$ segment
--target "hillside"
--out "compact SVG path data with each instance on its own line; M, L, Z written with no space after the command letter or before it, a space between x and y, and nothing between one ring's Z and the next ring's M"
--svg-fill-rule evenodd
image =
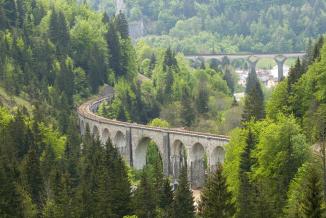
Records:
M231 53L240 51L255 52L278 52L303 51L310 38L313 39L326 32L326 2L322 0L312 0L308 1L302 0L286 0L282 1L272 0L242 0L241 2L232 0L174 0L170 1L148 0L125 0L126 12L129 22L143 21L146 35L145 41L156 47L169 47L187 53L204 53L222 52ZM115 10L115 5L113 0L87 0L90 6L98 10L106 11L110 14L114 14Z

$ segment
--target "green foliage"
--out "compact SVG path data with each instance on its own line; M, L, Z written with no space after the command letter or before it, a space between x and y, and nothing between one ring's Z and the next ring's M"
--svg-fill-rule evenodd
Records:
M232 217L235 212L235 207L232 201L232 194L228 191L228 187L227 185L225 176L223 174L223 169L222 165L218 165L216 170L210 175L207 182L204 187L201 195L200 210L202 217L207 218L222 217L220 218L227 217Z
M168 122L159 118L156 118L154 119L147 125L155 127L169 128L170 126Z
M185 218L191 218L195 216L194 211L194 204L192 195L192 191L190 190L190 186L188 180L187 172L187 168L185 166L181 169L179 177L178 186L175 192L175 196L173 206L173 213L172 217Z
M140 183L135 193L134 202L134 210L136 215L141 218L150 217L155 217L156 212L155 207L155 196L153 188L146 173L147 172L143 170L141 178Z
M304 217L323 217L325 214L325 209L323 205L324 203L323 192L321 180L319 175L316 169L313 168L308 174L308 176L303 200L301 204L301 209Z
M259 120L263 119L265 115L264 102L264 96L260 83L258 79L255 71L254 70L249 72L249 74L247 79L245 100L243 112L242 119L243 122L247 122L251 120L251 119L255 120Z

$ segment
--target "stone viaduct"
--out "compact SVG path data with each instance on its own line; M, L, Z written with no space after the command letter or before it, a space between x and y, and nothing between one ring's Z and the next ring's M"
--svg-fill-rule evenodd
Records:
M110 97L106 97L96 101L90 101L85 103L78 108L78 113L80 124L81 134L85 134L87 125L94 137L98 137L103 144L110 138L113 143L118 149L125 160L136 169L142 169L146 162L146 155L148 143L154 141L160 153L162 159L164 175L172 177L175 183L179 175L179 171L182 165L187 164L188 168L188 176L193 188L199 188L204 184L205 178L205 174L219 163L224 161L225 150L225 146L229 141L228 137L169 128L159 128L136 124L107 119L97 115L96 112L100 104L104 101L109 101Z
M260 58L269 58L274 59L278 66L278 79L279 81L283 79L283 68L285 61L289 58L301 58L306 54L302 52L297 52L299 53L293 53L273 54L243 54L202 54L186 55L186 58L193 60L198 59L196 58L201 58L205 60L214 59L216 59L220 61L224 58L226 57L231 61L239 59L242 59L247 61L249 65L250 69L256 70L256 65Z

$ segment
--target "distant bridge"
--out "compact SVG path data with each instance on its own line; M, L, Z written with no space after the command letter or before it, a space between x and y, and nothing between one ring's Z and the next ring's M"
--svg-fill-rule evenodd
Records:
M103 102L110 101L110 97L104 97L99 100L86 102L78 108L78 112L80 123L81 135L85 134L86 127L90 129L91 134L99 138L103 144L110 138L113 143L118 149L123 157L130 165L137 169L142 169L146 163L146 155L148 143L153 140L157 146L161 156L163 164L163 171L166 176L172 176L175 180L178 178L181 166L187 163L188 169L189 180L194 188L202 187L205 180L206 162L209 170L213 168L220 162L224 162L225 146L229 141L229 137L177 129L152 127L133 123L122 122L109 119L96 115L99 105Z
M284 62L289 58L301 58L307 53L301 52L295 52L293 53L250 53L228 54L197 54L185 55L186 58L191 60L195 60L199 58L206 60L215 59L222 61L222 59L226 57L227 58L231 61L239 59L242 59L247 61L249 65L251 70L256 70L256 65L260 58L269 58L274 59L278 66L278 79L281 80L284 76L283 70Z

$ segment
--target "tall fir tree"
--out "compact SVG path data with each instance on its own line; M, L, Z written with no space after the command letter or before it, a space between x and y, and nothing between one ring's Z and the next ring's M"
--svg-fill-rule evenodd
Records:
M171 68L175 70L178 70L179 69L177 61L175 57L175 55L173 51L172 51L170 47L166 50L166 51L164 55L163 65L163 69L166 73L167 69L167 68Z
M119 32L122 39L128 39L129 37L129 29L127 20L124 14L120 11L118 15L116 16L115 21L115 22L117 29Z
M17 190L16 184L17 182L17 171L16 167L13 166L7 158L2 152L1 149L3 149L2 145L0 143L0 199L0 217L8 217L12 218L17 217L23 217L22 204L21 196Z
M190 190L190 185L188 181L187 168L186 166L183 166L180 173L178 186L175 192L174 202L173 203L173 213L172 217L177 218L193 218L195 217L195 213L194 202L191 189Z
M172 216L173 197L173 193L170 185L170 181L169 178L164 178L162 183L163 183L161 188L160 203L160 208L162 208L166 216L164 217L168 217Z
M263 119L265 115L264 102L264 96L260 83L254 70L252 70L249 74L247 80L246 91L245 102L242 116L242 120L243 122L247 122L253 119L257 121Z
M229 88L231 92L232 95L234 92L235 86L233 78L229 68L225 68L225 73L224 71L223 79L226 81Z
M208 180L204 187L201 195L200 210L203 218L217 218L215 217L224 218L228 218L233 217L236 209L232 201L232 194L228 191L228 187L225 176L223 174L223 168L221 164L219 164L216 170L213 174L209 176Z
M109 139L105 146L105 165L104 165L107 170L108 182L108 194L111 201L109 203L111 206L112 213L112 217L123 217L130 214L132 205L131 200L131 186L129 180L127 171L124 160L122 158L117 148L114 147L110 139Z
M300 59L298 58L293 68L292 66L289 72L288 81L288 86L289 92L290 92L293 85L294 84L299 80L303 73L303 67L302 67Z
M322 182L320 176L318 172L315 168L312 167L308 175L304 192L304 197L302 203L301 202L302 217L309 218L321 218L325 217L325 209L323 205L324 204Z
M252 89L255 87L257 82L259 82L258 78L257 77L256 71L253 69L251 69L246 80L246 86L245 93L248 94L251 90Z
M41 173L39 157L35 148L31 146L28 153L23 161L22 166L22 172L23 182L26 189L30 194L33 201L39 207L41 207L43 198L44 190L43 178Z
M206 84L202 83L200 83L199 86L197 95L195 99L196 101L197 111L200 113L207 113L209 109L208 107L209 95L208 90Z
M17 10L15 0L4 0L6 1L2 2L2 5L5 16L2 16L5 18L6 26L7 28L11 27L15 27L16 26L17 18Z
M134 211L136 215L140 218L151 218L156 216L156 207L155 200L154 191L147 174L146 170L143 170L141 177L140 183L137 188L137 189L134 194L134 204L133 202L134 207Z
M106 36L106 40L108 45L108 49L110 52L109 57L109 61L110 67L113 71L118 77L122 75L121 68L121 55L122 55L121 51L121 47L117 29L113 22L111 21L109 24L109 28L107 33Z
M190 93L190 90L187 88L189 87L184 87L182 92L181 101L181 112L180 114L182 122L183 125L189 127L194 121L195 117L194 110L192 105L192 101Z
M245 147L240 157L239 174L239 187L237 199L237 204L238 208L237 217L245 218L249 218L254 217L253 214L254 210L253 205L254 195L255 191L249 177L249 174L251 171L252 166L254 165L254 161L251 154L255 147L255 140L254 135L250 127L249 128L246 142Z

